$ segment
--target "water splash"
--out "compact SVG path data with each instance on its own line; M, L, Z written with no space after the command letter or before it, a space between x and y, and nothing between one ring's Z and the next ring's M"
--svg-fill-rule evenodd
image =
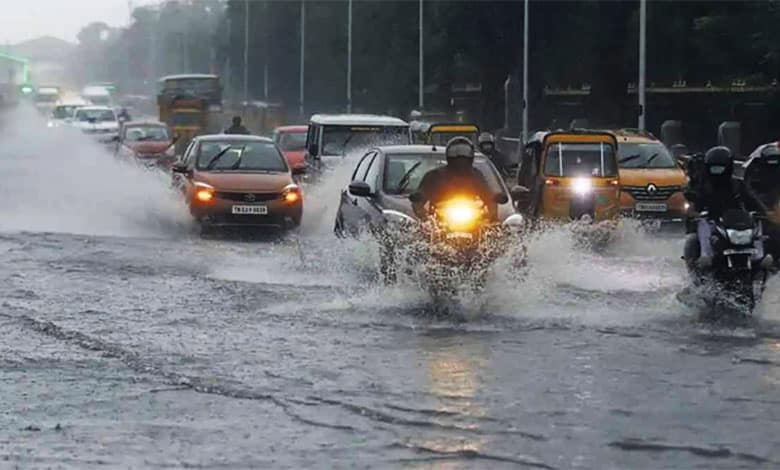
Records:
M3 144L0 155L0 231L37 231L119 236L168 237L182 234L190 230L190 218L183 203L169 188L169 180L161 173L150 172L134 165L117 161L110 150L75 130L67 127L47 128L44 120L31 108L21 107L4 119L4 127L0 128Z

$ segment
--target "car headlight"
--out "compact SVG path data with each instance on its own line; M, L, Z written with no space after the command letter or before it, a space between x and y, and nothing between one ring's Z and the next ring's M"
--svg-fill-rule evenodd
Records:
M215 188L212 186L205 183L199 182L194 183L195 191L195 199L200 202L207 203L212 201L215 197Z
M575 194L582 195L586 195L592 191L592 181L587 178L575 178L572 184L572 190Z
M463 230L470 230L476 225L481 215L481 209L474 200L455 199L442 204L437 211L443 222L451 229L456 231Z
M748 245L752 244L753 240L753 229L739 230L727 229L727 235L730 242L735 245Z
M507 227L513 232L517 233L522 232L525 227L525 220L522 215L518 214L512 214L504 220L502 224Z
M282 196L285 202L291 204L299 202L302 198L302 192L300 187L296 184L292 183L287 185L282 192Z
M386 209L381 211L382 213L388 223L392 224L396 224L400 225L410 223L416 223L416 220L412 217L402 212L394 210Z

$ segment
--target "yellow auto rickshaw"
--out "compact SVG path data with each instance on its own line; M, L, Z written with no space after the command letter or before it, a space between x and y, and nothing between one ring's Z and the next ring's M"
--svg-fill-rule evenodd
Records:
M441 146L446 146L447 142L454 137L459 136L468 137L476 146L480 130L475 124L450 123L428 123L420 121L413 121L410 126L414 143Z
M520 209L533 219L549 219L563 221L587 221L591 222L616 221L620 213L620 183L616 153L617 143L615 136L608 132L584 130L540 132L532 136L526 144L518 175L518 186L512 191Z

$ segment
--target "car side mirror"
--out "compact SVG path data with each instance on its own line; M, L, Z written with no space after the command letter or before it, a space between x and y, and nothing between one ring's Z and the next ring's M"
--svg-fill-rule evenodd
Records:
M517 185L512 188L511 191L512 198L518 202L526 203L530 197L530 191L526 186Z
M314 143L311 143L309 147L309 155L312 157L318 157L319 155L319 149L318 144Z
M510 201L509 200L508 196L504 193L499 193L494 196L494 201L498 204L505 204Z
M307 168L305 167L295 167L291 169L292 174L295 175L302 175L306 173L307 172Z
M184 163L180 162L175 162L171 167L171 171L174 173L184 174L188 174L189 172L188 168L187 167Z
M370 186L366 183L362 181L354 181L349 184L349 193L354 196L361 197L371 197L371 190Z
M180 136L179 134L175 134L172 139L171 141L171 145L172 145L176 143L180 140Z

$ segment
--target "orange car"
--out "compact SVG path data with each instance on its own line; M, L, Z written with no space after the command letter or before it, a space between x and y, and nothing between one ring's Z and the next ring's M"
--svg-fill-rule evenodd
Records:
M687 183L687 177L662 142L649 133L633 129L612 130L618 142L618 160L621 185L621 210L624 215L644 219L654 219L663 222L684 222L689 206L683 194L684 188Z
M280 151L271 139L246 135L210 135L196 137L189 145L181 160L172 166L173 184L181 189L193 217L205 228L213 226L249 226L287 229L297 227L301 221L303 204L301 188L294 182L290 168Z

